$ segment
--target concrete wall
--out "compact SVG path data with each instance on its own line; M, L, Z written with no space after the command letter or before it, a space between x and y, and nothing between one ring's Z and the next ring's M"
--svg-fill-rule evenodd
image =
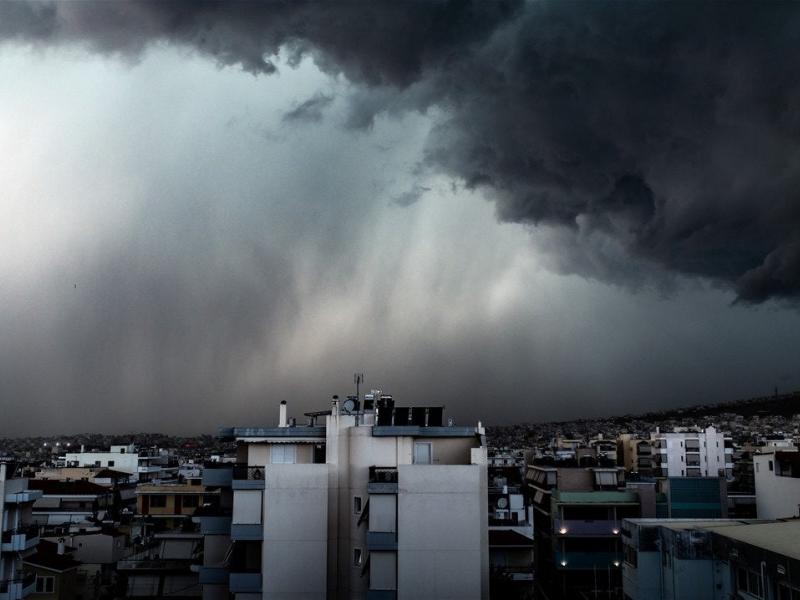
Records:
M79 466L85 466L92 467L99 461L101 466L128 473L138 477L138 453L102 452L79 452L77 453L65 453L65 459L68 463L77 461Z
M398 598L412 600L479 599L488 596L488 548L482 541L488 530L486 504L487 485L485 467L477 465L418 465L408 466L400 465L399 471L398 514Z
M756 454L753 458L756 495L757 515L758 519L774 519L798 516L798 506L800 502L800 478L780 477L775 475L775 461L774 454ZM769 471L769 461L773 461L773 470Z
M272 465L266 471L264 499L264 541L262 554L263 598L273 600L317 599L322 600L326 598L328 539L328 466L323 464L301 465Z

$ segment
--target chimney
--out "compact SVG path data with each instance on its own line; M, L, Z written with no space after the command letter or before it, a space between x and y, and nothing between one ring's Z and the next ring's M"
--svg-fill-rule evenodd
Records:
M84 453L85 449L85 445L83 444L81 444L80 452L83 453Z
M287 403L284 399L280 404L279 413L279 422L278 427L287 427Z
M65 543L64 538L59 538L58 543L57 550L57 554L60 555L64 555L65 553Z

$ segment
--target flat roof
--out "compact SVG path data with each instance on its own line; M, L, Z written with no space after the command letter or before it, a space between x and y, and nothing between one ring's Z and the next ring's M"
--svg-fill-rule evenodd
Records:
M217 436L225 439L246 438L250 437L257 438L326 438L326 427L292 426L294 427L219 427Z
M709 529L715 527L726 527L771 522L767 521L754 519L705 519L701 518L693 519L671 519L649 518L631 518L625 520L638 525L647 525L658 526L672 530Z
M392 437L401 436L424 437L474 437L478 435L475 427L463 426L423 426L405 425L379 426L377 425L372 427L372 435L376 437Z
M706 528L718 535L800 561L800 545L797 540L800 536L800 520L781 521L765 523L743 524L736 526L722 527L718 525Z

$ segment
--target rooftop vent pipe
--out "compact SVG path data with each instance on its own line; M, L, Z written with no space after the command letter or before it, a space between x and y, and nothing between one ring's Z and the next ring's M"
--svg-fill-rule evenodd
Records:
M288 427L287 420L287 403L284 399L280 404L279 411L279 427Z

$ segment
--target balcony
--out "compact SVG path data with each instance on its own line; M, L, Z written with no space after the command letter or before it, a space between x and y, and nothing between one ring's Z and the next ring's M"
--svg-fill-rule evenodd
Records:
M34 502L42 497L43 492L39 490L26 490L17 492L7 493L5 497L5 502L8 504L21 504Z
M371 494L396 494L398 490L398 472L396 468L392 467L382 467L372 466L369 470L368 492Z
M223 567L215 567L201 566L195 570L198 572L198 583L205 585L224 585L229 583L229 573L227 568Z
M202 506L197 509L192 517L192 522L200 524L200 532L204 535L213 535L230 534L232 515L232 510L213 506Z
M381 532L369 531L367 534L367 548L371 551L386 551L397 550L397 536L396 532Z
M17 529L3 532L0 542L0 551L7 552L19 552L31 549L39 543L39 530L37 525L29 525Z
M257 524L232 524L230 527L230 537L232 541L258 541L263 540L263 525L259 523Z
M558 570L587 570L592 569L605 570L609 568L619 568L621 563L621 558L615 553L607 551L603 552L567 552L563 553L559 552L555 552L555 565Z
M229 589L230 593L255 593L260 594L262 590L262 576L260 572L237 572L229 574Z
M265 473L266 467L262 466L251 466L244 464L237 464L233 466L231 486L233 490L261 490L265 489Z
M20 600L28 596L34 592L36 577L34 573L27 573L15 579L0 581L0 600Z
M397 596L397 590L368 590L367 595L367 600L396 600Z
M580 520L564 519L566 520L554 519L554 530L559 536L588 537L593 537L618 536L620 529L620 524L612 520Z
M233 465L228 463L210 463L205 465L202 471L202 485L209 487L230 487L232 483L233 469Z

